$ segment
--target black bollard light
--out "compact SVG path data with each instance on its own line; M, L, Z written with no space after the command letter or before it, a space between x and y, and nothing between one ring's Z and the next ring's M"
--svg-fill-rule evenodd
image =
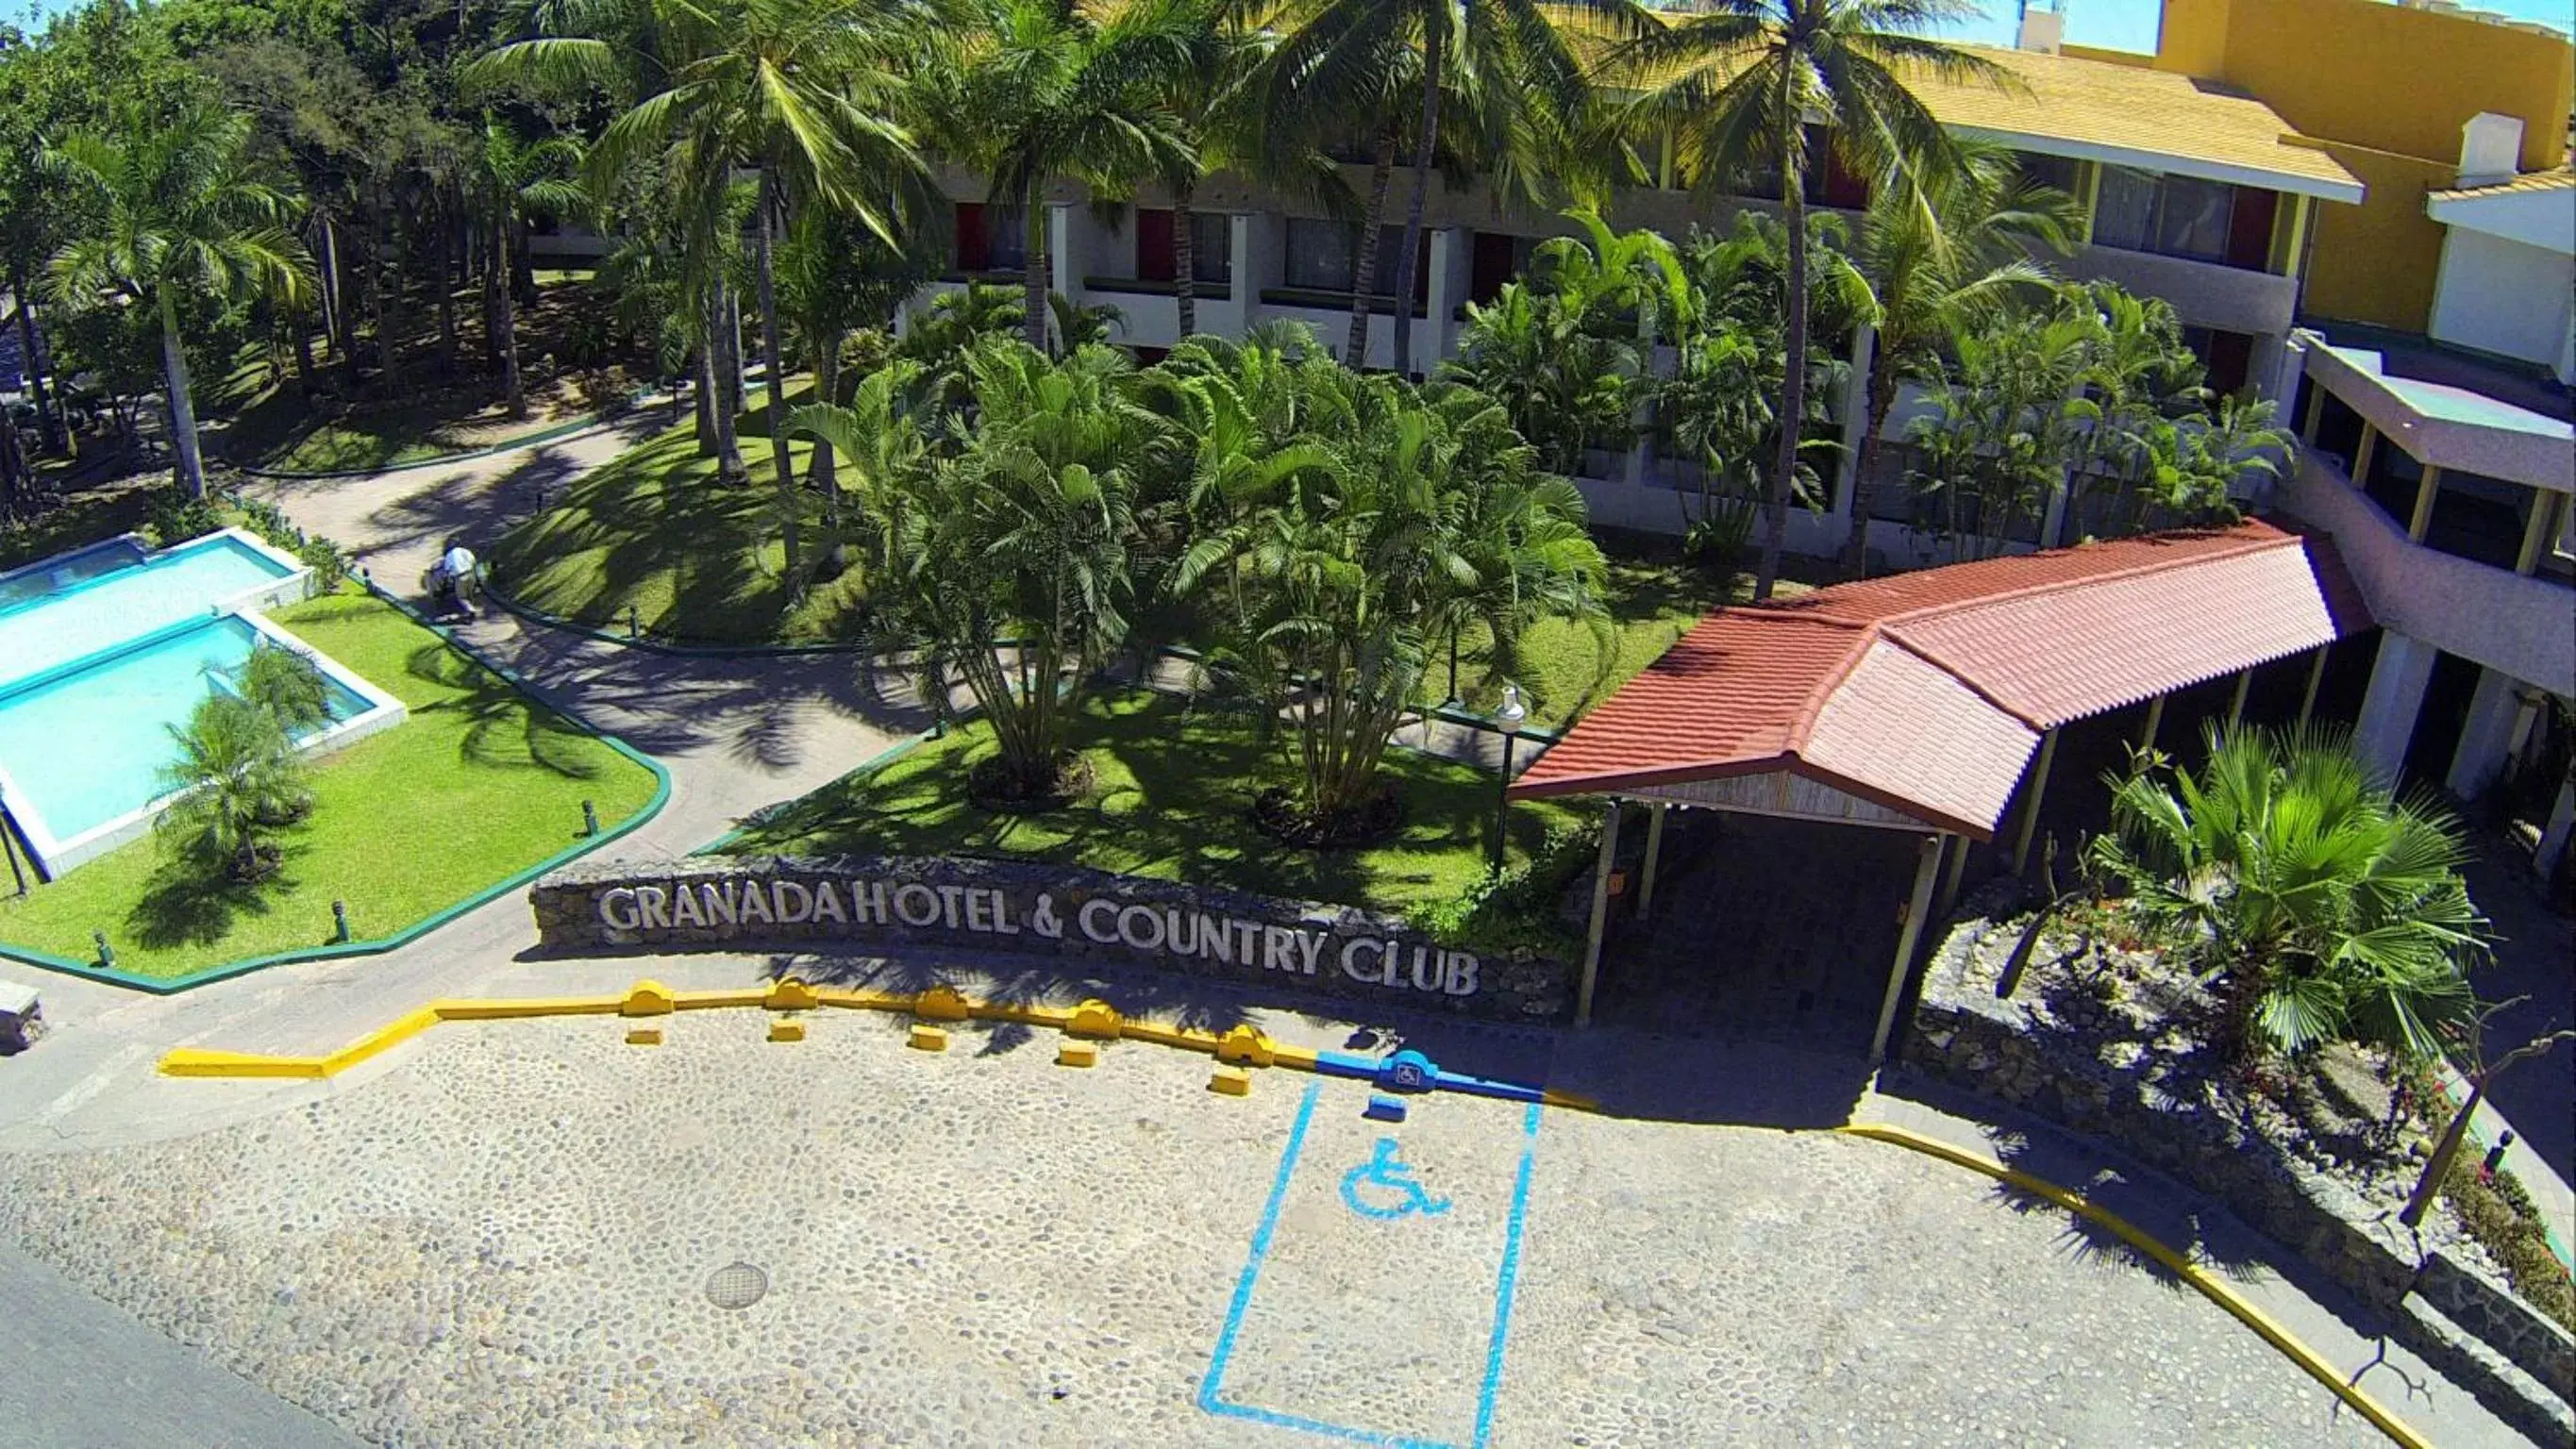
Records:
M630 604L627 611L628 635L630 640L640 638L640 615L637 606Z
M111 970L115 964L115 953L102 930L93 930L93 939L96 946L99 966Z
M344 900L335 899L330 903L335 925L334 942L345 943L351 939L351 929Z
M581 803L584 823L583 830L584 837L595 837L600 833L600 829L593 800L585 799Z

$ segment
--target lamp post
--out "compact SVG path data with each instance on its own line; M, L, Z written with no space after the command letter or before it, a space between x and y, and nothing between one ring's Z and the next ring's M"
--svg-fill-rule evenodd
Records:
M1493 869L1498 872L1502 869L1506 852L1508 795L1518 728L1526 718L1527 712L1517 685L1508 682L1503 686L1501 703L1493 718L1503 731L1503 756L1497 794L1497 818L1491 861Z

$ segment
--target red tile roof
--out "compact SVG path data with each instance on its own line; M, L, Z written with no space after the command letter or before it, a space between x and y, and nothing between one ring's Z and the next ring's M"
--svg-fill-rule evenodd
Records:
M2252 520L2229 528L2171 533L1952 566L1823 589L1788 601L1716 611L1585 718L1515 782L1514 797L1592 793L1785 770L1861 795L1939 827L1984 838L1996 827L2042 731L2331 642L2372 622L2328 545Z

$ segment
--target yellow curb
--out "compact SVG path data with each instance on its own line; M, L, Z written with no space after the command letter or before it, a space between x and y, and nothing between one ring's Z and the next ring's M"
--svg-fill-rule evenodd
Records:
M1994 1178L2104 1226L2133 1247L2147 1254L2256 1332L2405 1449L2431 1449L2431 1441L2402 1421L2276 1320L2194 1262L2111 1211L2070 1190L2005 1165L1996 1159L1891 1124L1861 1123L1840 1127L1839 1132L1905 1147Z

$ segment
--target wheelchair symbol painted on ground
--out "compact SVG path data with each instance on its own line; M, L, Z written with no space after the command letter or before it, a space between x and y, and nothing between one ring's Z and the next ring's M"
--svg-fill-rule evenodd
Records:
M1433 1198L1413 1176L1413 1169L1397 1158L1398 1144L1392 1137L1378 1137L1371 1158L1343 1175L1340 1192L1347 1207L1356 1214L1376 1220L1394 1220L1414 1215L1437 1216L1448 1211L1452 1204L1448 1198Z

